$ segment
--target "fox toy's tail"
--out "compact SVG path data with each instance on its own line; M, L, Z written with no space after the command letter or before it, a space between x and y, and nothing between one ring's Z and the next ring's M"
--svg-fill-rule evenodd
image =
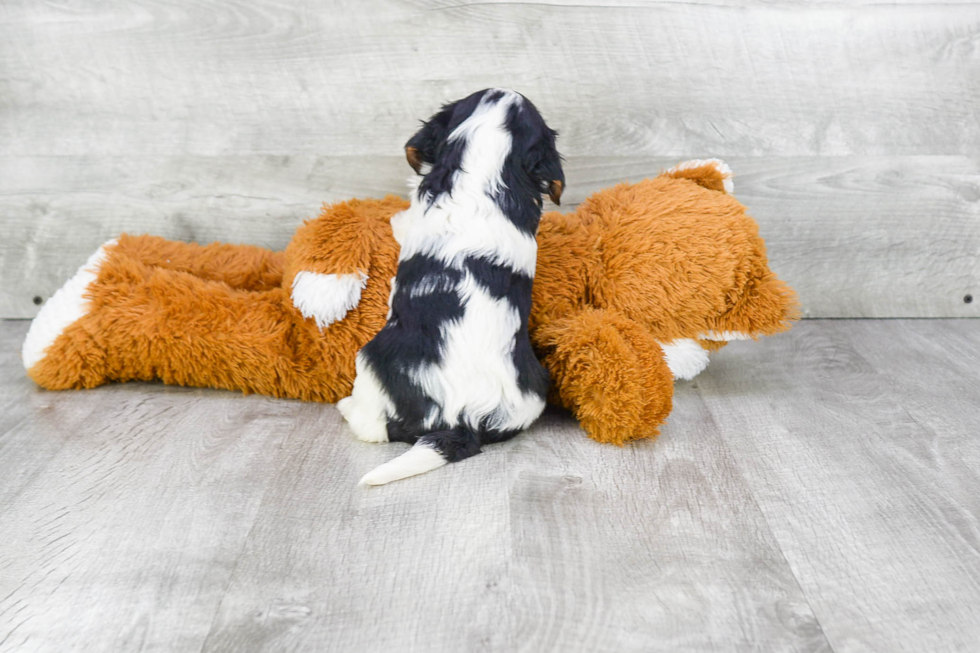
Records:
M376 468L364 476L360 481L360 485L381 485L430 471L449 463L459 461L479 453L481 445L479 437L474 431L464 427L458 427L453 429L429 433L419 438L412 448L400 456Z

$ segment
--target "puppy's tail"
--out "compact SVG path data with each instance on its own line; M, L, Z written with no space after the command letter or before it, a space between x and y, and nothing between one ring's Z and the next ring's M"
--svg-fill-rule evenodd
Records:
M380 485L430 471L449 463L465 459L480 452L480 440L476 433L464 427L458 427L453 429L429 433L419 438L412 448L400 456L376 468L360 479L359 485Z

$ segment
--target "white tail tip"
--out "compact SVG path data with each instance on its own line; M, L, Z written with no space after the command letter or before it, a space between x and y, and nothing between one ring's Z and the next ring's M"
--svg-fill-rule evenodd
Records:
M417 444L402 455L376 468L361 478L359 485L383 485L391 482L427 472L447 464L446 459L434 448L425 444Z

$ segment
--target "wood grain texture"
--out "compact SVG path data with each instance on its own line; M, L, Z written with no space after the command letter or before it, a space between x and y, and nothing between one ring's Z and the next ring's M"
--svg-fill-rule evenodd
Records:
M0 158L0 215L4 215L4 237L0 242L0 278L8 281L0 290L0 314L9 317L32 317L38 309L34 297L46 299L61 286L101 243L123 232L148 233L185 241L248 243L282 250L303 220L315 217L321 203L365 196L383 197L387 193L403 193L409 169L403 157L374 157L334 158L297 156L293 157L180 157L148 160L136 157Z
M561 133L560 146L568 161L570 201L626 176L637 178L688 157L722 156L740 173L739 193L762 224L775 269L798 289L807 315L815 317L963 317L980 315L980 302L964 303L967 293L980 297L980 64L980 3L762 0L735 3L710 0L471 2L444 0L245 1L140 0L99 3L7 0L0 7L0 317L27 317L106 239L125 229L183 239L240 241L281 248L298 223L325 201L404 190L400 148L417 123L442 102L493 84L517 88L532 98Z
M527 598L517 639L523 651L689 651L712 650L765 651L832 651L821 627L773 541L770 528L748 492L732 455L696 392L678 393L670 422L657 441L638 443L622 449L592 443L568 426L567 417L544 423L538 432L519 441L509 459L508 470L517 477L510 487L514 589L508 594Z
M514 87L530 96L563 134L563 149L569 157L605 155L688 156L697 152L728 156L975 154L980 148L980 122L977 111L980 5L955 3L875 4L772 2L527 3L400 0L315 1L231 0L221 3L136 0L101 3L7 0L0 9L1 151L13 155L178 155L279 154L390 155L437 104L488 86Z
M808 317L980 317L980 161L971 157L797 157L728 159L735 172L736 194L760 224L774 270L797 289ZM35 297L46 299L61 286L101 243L123 231L146 232L182 240L242 242L282 249L302 220L314 216L321 202L404 192L408 167L402 157L233 156L148 159L133 157L0 157L0 214L5 218L0 254L0 316L29 317L36 313ZM595 190L629 179L636 181L677 163L677 158L591 157L566 161L567 188L563 209L569 210ZM967 305L963 297L972 293L979 300Z
M618 448L590 442L566 414L551 410L528 432L465 462L382 488L358 488L355 479L405 447L360 443L350 437L334 407L136 383L81 392L44 392L29 383L10 351L25 333L25 322L0 321L0 385L19 396L0 419L0 651L187 650L218 651L834 651L972 651L980 637L980 444L975 436L980 389L980 320L812 320L772 339L733 343L695 381L678 384L674 411L659 440Z
M966 320L960 323L892 321L810 322L795 328L791 337L767 340L761 347L748 346L736 356L718 356L712 369L696 381L699 391L737 460L743 475L835 651L971 651L980 639L980 608L976 599L980 586L980 494L980 442L976 440L977 366L954 362L958 352L975 352L980 344L980 322Z
M34 389L27 401L15 409L25 418L0 438L3 469L0 496L4 535L0 551L0 651L86 651L199 650L249 529L282 438L298 423L284 418L294 408L310 411L318 408L238 395L135 385L109 387L92 393L46 393ZM14 369L4 367L4 377L13 377Z
M632 651L723 650L736 642L740 650L829 651L829 647L759 512L754 509L719 439L708 435L717 449L692 442L666 443L659 457L652 442L625 451L587 441L564 414L552 413L518 441L490 448L466 466L454 466L399 490L351 490L360 471L390 458L403 447L351 444L338 418L328 436L285 445L294 461L281 468L289 477L272 481L281 491L267 494L206 644L204 651L313 650L328 644L332 650L387 651ZM696 405L680 412L706 418Z
M406 449L403 445L373 445L352 440L336 410L326 407L316 428L290 440L283 448L284 461L266 497L206 641L203 651L240 651L323 650L393 651L514 650L509 621L519 618L506 591L509 527L505 446L474 460L473 475L449 467L441 479L432 478L398 492L376 492L355 486L361 474Z
M3 481L0 485L0 529L5 522L3 507L7 506L60 449L62 437L33 439L13 436L16 432L31 432L36 422L36 415L26 409L37 390L32 383L24 383L24 375L19 373L23 366L21 361L20 350L29 323L25 321L12 322L4 321L0 323L0 414L0 459L2 466ZM3 574L2 562L0 563L0 578Z

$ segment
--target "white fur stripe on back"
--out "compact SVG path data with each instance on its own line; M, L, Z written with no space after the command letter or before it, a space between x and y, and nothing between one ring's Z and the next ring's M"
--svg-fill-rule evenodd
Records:
M483 258L533 277L536 265L537 243L535 237L520 230L503 214L491 195L500 189L502 171L512 147L511 136L504 127L509 107L522 100L518 94L508 91L494 104L481 104L473 114L453 131L449 141L465 138L467 142L460 171L453 178L453 193L444 193L432 198L419 196L416 178L409 182L413 189L412 206L392 218L391 223L394 237L401 247L399 262L417 255L432 256L453 267L460 267L465 257Z
M416 205L392 217L393 232L401 247L399 260L404 261L416 255L432 256L453 267L460 267L466 257L484 258L532 277L536 269L537 242L534 236L522 232L501 214L499 209L489 197L475 200L459 198L453 201L454 206L450 207L442 203L426 211ZM452 238L440 238L435 236L452 234ZM425 222L424 230L417 227Z

